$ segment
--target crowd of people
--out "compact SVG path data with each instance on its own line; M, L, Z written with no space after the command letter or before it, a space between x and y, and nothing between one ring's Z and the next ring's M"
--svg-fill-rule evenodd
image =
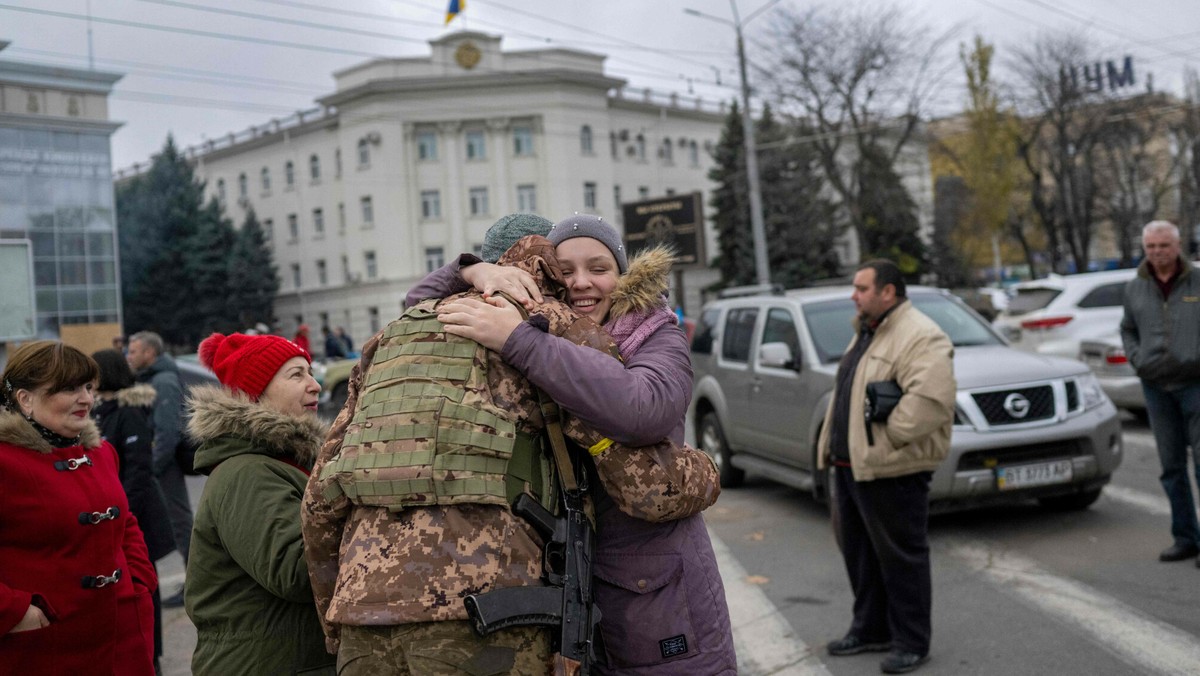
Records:
M350 377L347 402L330 427L319 421L307 325L290 340L259 329L204 339L197 355L221 383L185 391L158 335L145 331L90 356L58 341L33 341L11 352L0 383L0 509L18 518L0 518L0 664L16 673L155 674L162 651L161 606L183 605L197 630L193 674L525 674L589 672L613 676L736 675L733 633L716 557L701 515L720 494L717 468L707 454L684 444L684 420L693 386L688 344L665 294L673 254L663 247L628 256L617 230L598 217L577 214L557 222L515 213L489 228L481 257L465 253L412 288L402 314L358 349L343 329L322 328L326 357L362 354ZM907 301L904 278L895 264L876 259L855 273L856 335L842 358L819 441L819 462L833 466L833 521L855 599L848 633L827 645L829 656L885 651L884 673L910 672L929 660L931 600L928 495L931 474L948 452L955 392L951 343L938 327ZM1165 562L1198 556L1200 537L1186 471L1186 447L1200 448L1200 281L1180 254L1178 229L1156 221L1143 232L1147 260L1127 290L1122 331L1130 361L1143 379L1172 509L1173 545L1160 556ZM581 664L564 659L560 633L547 626L514 626L480 635L464 600L493 591L547 586L561 555L512 506L522 496L552 509L560 492L580 492L596 534L585 589L600 618ZM188 567L183 591L161 599L154 562L178 550ZM895 407L864 412L865 392L883 384L898 389ZM195 515L189 504L184 471L208 475Z

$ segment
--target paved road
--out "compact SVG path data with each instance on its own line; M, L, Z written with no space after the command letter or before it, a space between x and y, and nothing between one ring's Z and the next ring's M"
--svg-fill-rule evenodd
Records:
M1154 557L1169 541L1166 502L1157 483L1157 460L1148 429L1129 419L1124 433L1126 458L1113 483L1092 509L1073 513L1048 513L1033 504L938 516L931 523L935 593L933 660L920 673L931 675L1008 674L1052 674L1090 676L1110 674L1200 674L1200 570L1190 563L1160 564ZM823 652L824 643L845 633L852 600L825 509L800 492L752 478L742 488L725 490L719 502L706 513L729 597L743 676L877 673L878 654L832 659ZM196 635L182 609L165 612L168 645L164 663L166 674L185 675ZM167 594L173 592L182 576L182 562L174 555L159 563ZM202 479L192 478L193 500L198 500Z

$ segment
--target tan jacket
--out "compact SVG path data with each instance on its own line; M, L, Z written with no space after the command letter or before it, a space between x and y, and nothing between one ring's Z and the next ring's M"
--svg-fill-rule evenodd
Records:
M848 437L853 474L856 481L866 481L934 470L949 451L956 391L953 369L953 345L940 326L905 301L885 318L857 367L852 384ZM866 385L870 382L896 380L904 394L885 424L873 423L874 446L868 444L864 414ZM824 467L829 451L829 433L835 397L831 397L818 441L818 466Z

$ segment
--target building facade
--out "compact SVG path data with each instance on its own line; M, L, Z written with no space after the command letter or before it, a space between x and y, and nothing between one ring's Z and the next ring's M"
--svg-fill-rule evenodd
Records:
M120 125L108 119L107 97L120 74L4 60L0 60L0 239L32 242L37 338L62 338L83 348L110 346L111 337L120 333L121 315L110 138ZM0 40L0 51L9 44Z
M502 214L533 211L555 221L574 212L595 213L620 225L621 203L697 190L709 193L710 149L718 140L725 113L722 106L672 96L628 95L622 81L603 74L603 56L569 49L501 51L499 37L476 32L457 32L431 42L430 57L376 59L336 73L336 91L318 100L322 108L219 139L188 151L196 163L197 173L237 225L252 208L267 230L282 283L276 306L280 332L288 336L299 324L343 326L357 339L365 338L398 314L406 291L424 275L463 252L479 251L486 229ZM684 290L698 302L699 288L712 280L708 270L688 276ZM709 252L717 250L710 232Z

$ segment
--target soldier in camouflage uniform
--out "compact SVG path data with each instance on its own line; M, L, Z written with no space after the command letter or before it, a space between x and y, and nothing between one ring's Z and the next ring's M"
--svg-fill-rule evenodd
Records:
M396 457L431 448L430 437L444 432L407 427L428 422L418 408L432 399L428 381L456 377L438 354L455 353L473 364L459 373L460 391L441 390L453 426L466 430L463 448L479 457L500 458L539 434L544 425L533 389L520 373L474 343L439 331L435 318L439 300L421 302L366 343L350 380L348 402L335 422L315 466L303 503L302 520L312 584L330 652L338 652L339 669L346 674L542 674L549 670L550 632L529 628L502 630L486 638L475 637L466 620L463 596L505 587L541 585L541 540L530 526L508 509L515 490L529 491L547 502L550 468L545 462L509 461L498 467L479 460L462 460L455 468L413 473L411 467L398 469ZM718 491L714 466L704 453L680 450L663 441L665 448L625 449L599 476L621 509L641 519L661 520L694 514L714 502ZM616 354L609 334L556 299L539 307L530 322L555 335ZM501 261L533 273L550 299L562 293L562 281L552 245L542 237L523 238ZM564 428L569 438L588 449L604 439L569 417ZM413 376L424 369L424 384Z

